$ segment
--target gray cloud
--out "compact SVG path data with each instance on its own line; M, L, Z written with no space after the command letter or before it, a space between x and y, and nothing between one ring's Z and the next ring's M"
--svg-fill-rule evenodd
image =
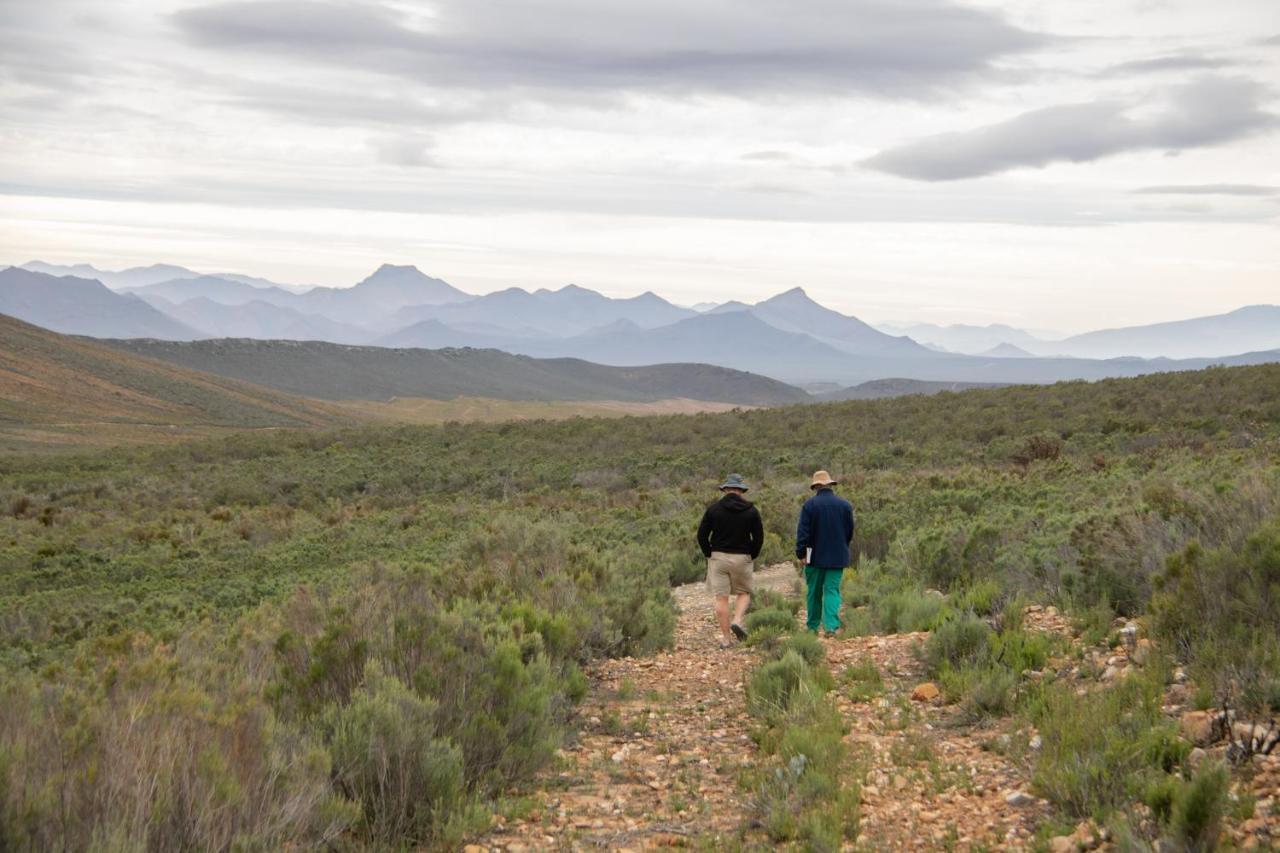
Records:
M1141 74L1206 70L1219 70L1239 65L1238 61L1224 58L1190 54L1177 54L1126 62L1110 66L1100 72L1097 76L1104 77L1128 77Z
M494 0L441 0L422 21L381 6L324 0L237 0L177 11L172 18L188 42L210 48L390 75L439 89L599 92L654 92L674 95L821 92L930 96L994 71L996 62L1046 44L1047 37L1013 26L994 13L944 0L751 0L707 0L693 5L681 0L651 0L641 3L601 0L529 0L515 4Z
M1280 194L1280 187L1248 184L1200 184L1198 185L1166 185L1142 187L1132 191L1137 194L1176 195L1221 195L1254 197Z
M1157 149L1178 150L1215 145L1280 127L1280 117L1259 107L1267 93L1258 83L1243 78L1206 76L1190 83L1167 90L1154 110L1144 101L1111 100L1054 106L1028 112L1003 122L970 130L932 136L889 149L862 162L868 168L915 180L942 181L979 177L1022 167L1043 167L1056 162L1088 162L1121 152Z
M380 162L391 165L412 167L437 166L437 162L430 154L435 145L435 139L429 136L413 135L405 136L393 136L372 140L371 144Z

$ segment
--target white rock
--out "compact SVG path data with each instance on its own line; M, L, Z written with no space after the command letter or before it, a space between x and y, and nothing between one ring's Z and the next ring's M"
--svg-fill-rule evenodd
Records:
M1030 805L1035 802L1035 798L1028 794L1022 791L1015 791L1005 796L1005 800L1008 805L1016 807L1020 807Z

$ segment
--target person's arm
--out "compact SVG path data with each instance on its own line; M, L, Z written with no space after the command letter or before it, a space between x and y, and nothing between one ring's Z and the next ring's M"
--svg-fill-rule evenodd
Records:
M806 558L806 550L812 546L811 536L810 507L807 500L801 510L797 527L795 556L802 560Z
M844 522L846 543L852 544L855 528L855 517L851 503L846 503L845 517Z
M704 513L697 532L697 539L700 549L705 557L710 558L712 552L711 539L712 526L710 509L707 509Z
M764 534L761 516L757 509L753 513L752 524L750 532L751 544L751 557L753 561L758 558L762 550L763 544Z

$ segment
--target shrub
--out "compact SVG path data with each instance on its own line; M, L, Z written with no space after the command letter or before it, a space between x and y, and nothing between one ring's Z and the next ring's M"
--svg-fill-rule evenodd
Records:
M463 753L457 746L436 736L436 704L415 694L393 677L384 675L374 663L366 683L345 706L331 708L327 717L336 785L345 794L362 805L365 830L371 838L384 842L411 840L456 844L461 837L459 816L465 812Z
M976 663L986 658L991 648L993 629L974 616L960 616L943 623L930 636L925 644L923 653L926 666L931 674L937 675L946 667L959 668Z
M992 616L1001 610L1006 598L1006 594L1002 585L993 580L980 580L970 585L963 590L956 601L956 609L965 612L970 612L980 616Z
M793 631L796 627L796 618L789 610L773 607L768 607L749 612L745 620L745 627L753 641L768 635L776 636Z
M1190 781L1180 786L1172 803L1170 826L1172 835L1181 848L1193 853L1213 850L1216 845L1222 818L1227 801L1229 775L1226 768L1220 764L1207 764L1200 767Z
M1176 737L1175 725L1160 713L1164 673L1154 672L1131 676L1108 689L1078 697L1066 684L1046 687L1032 716L1044 741L1031 776L1036 791L1074 818L1101 816L1145 793L1153 780L1180 764L1189 748Z
M803 605L803 601L799 598L787 596L772 589L763 588L756 591L752 596L751 611L772 609L790 612L795 617Z
M934 595L927 595L918 590L908 590L890 594L872 605L875 620L883 633L904 633L934 630L945 618L948 611L945 599Z
M806 631L794 633L782 643L780 649L782 653L793 652L797 654L811 667L815 666L823 660L825 653L823 646L816 635Z
M825 692L830 686L830 677L825 670L811 668L796 651L788 651L779 658L767 661L752 673L746 689L748 710L753 715L769 721L778 719L787 712L797 695Z
M1164 573L1156 579L1157 592L1152 603L1154 633L1168 643L1178 656L1192 663L1201 684L1211 685L1217 698L1262 714L1280 709L1271 704L1280 689L1280 520L1263 527L1247 539L1242 548L1206 550L1194 543L1169 559Z

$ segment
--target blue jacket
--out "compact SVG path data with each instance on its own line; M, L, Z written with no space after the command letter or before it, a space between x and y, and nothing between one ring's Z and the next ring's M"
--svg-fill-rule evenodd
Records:
M852 563L850 546L855 528L854 512L851 503L835 494L830 488L821 489L804 503L800 513L796 541L796 556L803 560L807 549L812 548L813 553L809 565L818 568L846 568Z

